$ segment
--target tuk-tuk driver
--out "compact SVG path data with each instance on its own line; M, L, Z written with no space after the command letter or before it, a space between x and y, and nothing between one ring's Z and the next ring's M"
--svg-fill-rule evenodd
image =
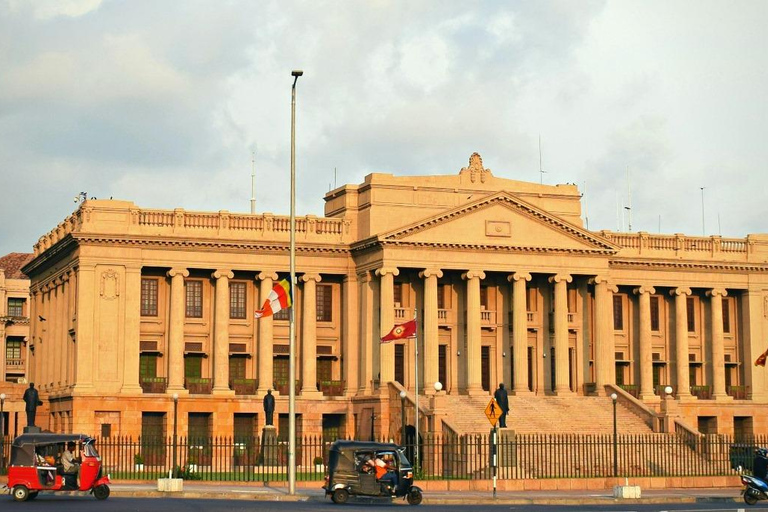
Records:
M80 464L80 460L76 458L74 453L76 445L73 441L68 442L66 451L62 454L61 458L61 462L63 467L63 472L67 474L75 475L79 472Z

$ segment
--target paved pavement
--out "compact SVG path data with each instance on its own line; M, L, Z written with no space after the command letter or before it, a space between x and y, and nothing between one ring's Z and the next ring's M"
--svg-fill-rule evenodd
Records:
M614 500L611 490L522 491L511 491L497 492L496 499L491 492L469 491L428 491L424 493L424 503L435 505L467 504L476 503L514 505L595 505L619 503L651 504L662 503L741 502L740 488L689 488L685 489L642 489L641 499ZM327 500L319 482L316 487L298 487L295 495L290 495L286 486L268 486L257 484L220 483L184 481L184 491L177 493L165 493L157 491L157 485L152 483L119 482L111 486L113 496L132 497L164 497L187 498L229 499L280 501L320 501Z

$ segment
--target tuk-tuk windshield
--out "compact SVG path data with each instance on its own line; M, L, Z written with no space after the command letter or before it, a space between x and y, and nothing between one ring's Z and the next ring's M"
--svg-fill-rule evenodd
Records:
M397 453L400 468L405 467L411 468L411 464L406 457L403 450L398 450Z
M91 441L84 444L82 449L84 457L89 457L98 458L99 454L95 446L95 442Z

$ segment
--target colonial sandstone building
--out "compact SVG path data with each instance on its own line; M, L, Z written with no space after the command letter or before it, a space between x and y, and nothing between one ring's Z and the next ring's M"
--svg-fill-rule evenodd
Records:
M498 382L506 382L517 400L575 396L584 402L617 391L628 406L659 411L661 389L670 384L681 424L709 433L768 433L766 369L751 365L768 343L768 235L737 239L588 231L582 226L579 191L572 185L549 186L494 177L476 153L458 175L401 177L371 173L362 184L342 186L326 194L325 218L309 215L297 219L297 406L299 434L368 435L373 419L375 433L398 437L401 384L412 404L414 388L414 342L379 344L380 336L418 312L423 429L467 431L487 429L480 411ZM36 244L33 261L23 269L31 278L30 374L50 400L48 420L51 430L130 435L170 433L174 393L179 394L180 433L225 435L258 433L264 422L261 399L268 388L278 388L279 429L284 431L288 384L288 315L254 321L253 313L288 270L289 218L281 216L143 209L128 201L90 200ZM511 428L524 429L523 417L510 419ZM481 418L474 427L459 417ZM37 315L49 319L45 331ZM444 385L436 397L433 382Z

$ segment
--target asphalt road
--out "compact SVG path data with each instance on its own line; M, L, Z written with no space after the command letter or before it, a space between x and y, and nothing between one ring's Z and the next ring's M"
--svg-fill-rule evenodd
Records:
M310 511L314 512L379 511L394 510L404 507L414 511L448 512L462 510L497 512L502 511L515 512L519 511L532 512L673 512L696 512L700 511L723 512L768 511L768 502L761 502L751 508L741 503L708 503L668 505L664 504L644 505L636 505L630 504L597 506L591 505L580 506L568 505L557 506L543 505L498 505L470 504L457 506L435 505L422 505L412 508L400 501L393 502L360 500L344 505L334 505L331 501L285 502L276 502L241 500L178 499L162 498L110 498L105 501L98 501L89 496L40 495L36 500L23 503L15 503L9 495L0 496L0 508L3 512L22 511L26 512L43 511L70 512L170 512L174 511L193 512L225 512L282 511L299 512Z

